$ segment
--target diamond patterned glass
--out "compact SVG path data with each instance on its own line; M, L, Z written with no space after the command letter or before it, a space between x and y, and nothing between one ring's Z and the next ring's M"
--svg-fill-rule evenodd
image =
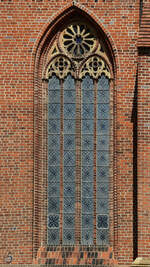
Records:
M91 215L85 214L83 215L82 216L82 228L94 229L93 228L93 216Z
M82 166L81 170L82 174L81 194L82 208L81 215L82 221L81 225L82 239L82 245L89 245L93 244L93 213L94 213L93 209L94 205L93 192L93 174L94 152L94 98L94 94L93 81L88 74L86 75L81 84L82 92L82 113L81 111L82 127L81 137L82 143L81 142L82 150L82 161L81 159Z
M103 167L97 167L97 181L98 183L103 182L109 182L109 167L105 166L101 166Z
M100 135L104 135L102 134L107 135L109 134L109 120L97 120L97 134Z
M74 151L64 151L64 166L75 166L75 155Z
M82 118L85 119L92 119L94 116L94 104L84 103L82 105Z
M92 90L93 88L93 81L89 75L86 75L84 79L83 77L82 84L82 90Z
M67 134L65 134L64 137L64 150L75 150L75 135Z
M68 245L73 245L75 242L75 238L74 229L64 229L63 232L63 244Z
M64 166L64 182L71 182L75 181L75 167L71 166L72 167Z
M82 138L82 149L85 150L93 150L94 146L93 141L93 135L84 135L83 133Z
M108 230L102 229L103 230L99 230L101 229L97 230L97 244L100 245L108 245L109 239Z
M64 91L64 103L75 103L75 95L76 97L75 93L77 93L75 91L67 90L68 91Z
M97 151L97 166L108 166L109 164L109 151Z
M48 218L48 228L59 228L59 215L49 215Z
M85 182L93 182L93 167L89 166L91 167L85 166L87 167L82 167L82 181Z
M104 228L102 229L107 229L109 225L108 220L108 215L97 215L97 228L99 229L102 228L100 229Z
M75 226L75 216L71 214L67 215L69 214L64 214L63 220L64 224L64 228L68 229L72 228L72 230Z
M84 103L94 103L94 91L92 90L83 90L82 93L83 93L82 96L84 100Z
M55 213L59 214L59 197L49 197L48 201L49 199L48 204L48 213L54 213L55 215Z
M109 80L103 73L102 76L99 78L98 83L98 90L109 90Z
M69 74L64 81L64 90L75 90L75 81L70 74Z
M93 151L82 151L82 165L85 166L93 166Z
M48 157L48 164L51 165L55 166L58 165L59 167L60 161L60 157L59 152L55 150L56 151L52 150L49 150Z
M57 167L55 166L48 166L48 181L51 182L59 182L60 178L60 172L58 166Z
M82 183L82 197L89 197L93 198L93 183L85 182L87 183L83 182L85 183Z
M49 151L55 150L59 151L60 149L60 135L58 135L50 134L48 140L48 147Z
M59 229L48 229L48 244L53 245L58 245L59 243Z
M102 198L107 198L109 195L109 184L108 183L104 183L100 182L102 183L97 183L97 197Z
M64 181L64 196L67 197L75 197L75 183L69 182L71 183L65 183Z
M64 108L63 106L64 118L63 122L64 128L64 137L63 150L64 148L63 155L63 196L64 196L63 203L63 245L73 245L75 241L75 233L74 235L75 229L75 187L76 189L75 180L76 153L75 141L76 135L76 97L75 82L72 76L68 75L64 82Z
M51 90L60 89L60 83L58 78L54 75L53 74L52 78L49 79L48 88L49 92Z
M53 134L60 133L60 121L58 118L57 120L55 119L56 120L50 119L48 121L48 133Z
M109 119L109 104L97 104L97 113L98 119Z
M60 103L60 90L52 90L48 92L49 100L51 103Z
M97 213L108 214L109 210L108 209L108 197L107 199L105 198L106 199L101 198L97 198Z
M109 136L107 135L98 135L97 138L97 150L109 150Z
M85 119L85 121L83 118L82 123L82 133L88 133L93 134L94 128L94 121L93 120L89 120Z
M92 245L93 243L93 229L82 229L82 244L85 245Z
M64 213L74 213L75 209L75 198L69 197L64 197Z
M102 90L104 91L98 91L97 94L97 103L109 103L109 91L108 90L106 91Z
M68 120L64 119L64 133L68 133L66 134L71 133L73 133L71 134L75 133L75 120L70 120L72 119Z
M56 196L59 197L60 191L60 184L58 183L53 183L48 181L48 195L52 196L52 197Z
M49 79L48 92L48 189L47 187L48 195L48 223L47 221L48 227L48 244L55 245L59 244L59 224L60 202L60 111L61 107L60 94L60 84L59 79L55 76L53 75L51 79ZM53 228L58 228L56 229L51 229Z
M83 214L87 214L88 213L93 214L93 198L83 198L82 196L82 210Z

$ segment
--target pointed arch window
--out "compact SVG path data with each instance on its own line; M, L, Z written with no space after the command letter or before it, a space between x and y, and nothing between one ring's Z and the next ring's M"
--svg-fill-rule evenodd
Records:
M74 21L61 31L56 37L51 49L50 54L51 60L47 63L46 76L48 80L48 117L47 121L48 137L48 188L47 192L48 196L47 223L47 241L48 245L72 245L76 244L89 245L107 245L109 242L109 183L110 155L109 151L110 139L110 80L111 76L108 57L103 44L97 35L96 31L87 23Z

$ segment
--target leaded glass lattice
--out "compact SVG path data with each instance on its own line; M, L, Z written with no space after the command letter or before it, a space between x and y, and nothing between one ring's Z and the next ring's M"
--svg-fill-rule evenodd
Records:
M108 63L109 60L105 52L104 46L100 42L95 30L85 23L81 23L73 22L63 29L54 41L56 52L50 61L47 65L46 76L48 80L47 127L47 155L48 171L47 192L48 196L47 219L47 236L49 245L68 245L73 245L77 243L84 245L107 245L109 241L109 180L110 158L109 145L110 135L109 131L110 127L110 99L109 84L111 75ZM79 235L77 229L82 229Z
M51 244L55 245L59 244L59 224L60 202L60 148L60 83L58 78L54 75L49 79L48 90L48 243ZM56 229L53 228L58 228Z

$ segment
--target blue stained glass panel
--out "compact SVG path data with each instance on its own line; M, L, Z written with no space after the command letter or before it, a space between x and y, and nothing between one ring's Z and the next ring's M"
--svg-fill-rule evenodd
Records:
M54 75L53 74L52 78L49 79L48 88L48 90L53 90L60 89L60 83L58 78Z
M65 90L64 93L64 103L75 103L76 96L76 92L74 91L69 90Z
M49 91L48 95L49 97L49 103L60 103L60 90L51 90L53 91Z
M87 183L83 182L85 183L82 183L82 197L91 197L92 199L93 195L93 183L85 182Z
M59 166L48 166L48 182L59 182L60 178L60 171L58 167Z
M97 166L108 166L109 164L109 151L97 151Z
M69 74L64 81L64 90L75 90L75 81L73 77Z
M109 196L109 184L107 183L97 183L97 197L100 198L108 198Z
M97 113L98 119L109 119L109 104L97 104Z
M94 121L92 120L84 119L86 120L82 120L82 133L89 133L93 134L94 128Z
M97 167L97 182L101 182L99 183L104 182L109 182L109 167L107 166L100 166L102 167Z
M82 106L82 118L85 119L92 119L94 116L94 105L92 104L87 103L83 103Z
M109 90L109 80L104 74L99 78L98 83L98 90Z
M74 104L65 104L64 107L64 118L67 119L75 119L76 111L76 105Z
M108 230L104 229L100 230L101 229L97 230L97 244L100 245L108 245L109 241L109 239Z
M54 245L58 245L59 243L59 229L48 229L48 244Z
M74 135L75 131L75 120L70 120L72 119L66 120L65 118L64 123L64 133L68 133L67 134L69 133L73 133Z
M48 195L52 197L56 196L59 197L60 191L60 184L58 183L53 183L48 181Z
M75 181L75 167L74 166L68 167L69 166L64 166L64 182L70 182Z
M82 151L82 166L93 166L93 151Z
M107 229L109 225L108 219L108 215L104 215L98 214L97 217L97 228L100 229L100 228Z
M109 150L109 136L107 135L98 135L97 138L97 150Z
M99 134L103 135L101 134L108 135L109 135L109 120L104 119L106 120L97 120L97 132L98 136Z
M53 166L54 164L54 166L58 165L59 167L60 161L60 155L58 151L56 150L52 150L48 151L48 164Z
M93 229L82 229L82 244L85 245L92 245L93 243Z
M75 242L75 238L74 229L64 229L63 232L63 244L68 245L73 245Z
M55 120L57 119L53 120L55 119L49 119L48 122L48 133L51 134L49 133L54 133L55 134L56 133L60 133L60 120L59 119Z
M60 210L59 205L59 197L48 197L48 213L55 213L53 214L58 213L59 213L59 208Z
M75 209L75 198L69 197L64 197L64 213L74 213Z
M92 214L88 215L90 214L86 214L82 215L82 228L94 229L93 228L93 222L94 218Z
M82 92L83 96L82 94L83 102L86 103L94 103L94 91L92 90L83 90Z
M75 183L71 182L73 183L69 182L71 183L64 183L64 196L67 197L75 197Z
M83 78L82 83L82 90L92 90L93 86L93 81L88 74L84 77L86 78Z
M64 214L63 218L64 228L68 229L72 228L72 230L75 226L75 216L76 215L72 214L67 215L69 214Z
M52 214L48 215L48 228L59 228L59 215L50 215Z
M102 90L104 91L98 91L97 94L97 103L109 103L109 91L108 90L106 91Z
M82 196L82 213L85 214L89 213L92 214L93 212L93 199L91 198L83 198Z
M94 146L93 141L93 135L87 135L83 134L82 137L82 149L85 150L93 150Z
M48 147L49 151L54 150L58 150L59 152L60 148L60 135L55 135L53 134L52 136L52 134L48 136Z
M48 117L53 119L57 119L58 118L59 120L60 116L60 104L49 104L48 107Z
M65 134L64 137L64 150L75 150L75 135L67 134Z
M85 182L93 182L93 167L89 166L91 167L85 166L87 167L82 167L82 181Z
M109 212L108 205L108 198L97 198L97 213L106 214L110 213Z
M64 151L64 166L75 166L75 152L70 150L71 151Z

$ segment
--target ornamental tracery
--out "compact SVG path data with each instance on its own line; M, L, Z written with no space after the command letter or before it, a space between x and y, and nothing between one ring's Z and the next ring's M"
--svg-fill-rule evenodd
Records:
M88 72L92 78L97 79L103 74L110 79L111 73L109 66L109 61L103 41L99 38L95 30L91 26L84 22L71 22L68 26L57 33L55 40L52 45L47 58L50 61L45 65L47 66L45 71L43 74L43 78L49 78L54 74L61 79L64 79L68 74L72 74L73 77L80 79Z

